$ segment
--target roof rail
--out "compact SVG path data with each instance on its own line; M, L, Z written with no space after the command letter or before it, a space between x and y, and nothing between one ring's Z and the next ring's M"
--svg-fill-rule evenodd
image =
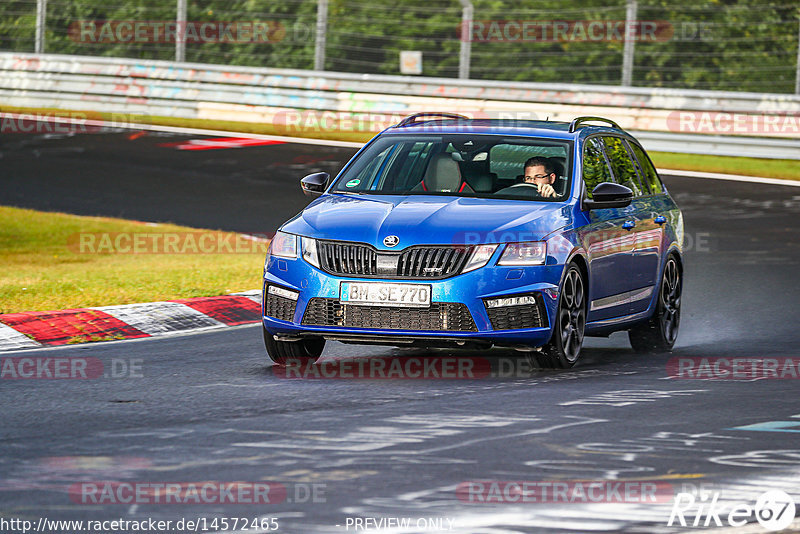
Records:
M469 117L460 114L440 112L418 112L410 115L402 119L396 126L397 127L405 126L417 122L417 119L423 117L440 117L448 119L460 119L469 120Z
M580 125L585 122L592 121L597 121L604 122L609 124L615 128L622 130L620 126L612 120L600 117L592 116L582 116L578 117L571 121L569 128L569 133L575 132Z

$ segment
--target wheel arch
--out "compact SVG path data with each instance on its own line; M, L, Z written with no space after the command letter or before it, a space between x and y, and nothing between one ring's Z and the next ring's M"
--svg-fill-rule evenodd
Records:
M586 295L586 301L587 313L588 313L590 300L589 296L591 295L590 290L589 263L581 249L574 249L565 263L564 271L562 274L562 283L568 267L572 263L576 264L582 275L584 283L584 288Z

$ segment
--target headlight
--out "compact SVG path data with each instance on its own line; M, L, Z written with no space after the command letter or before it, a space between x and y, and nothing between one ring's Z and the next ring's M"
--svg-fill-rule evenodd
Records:
M313 266L320 268L320 264L317 252L316 242L313 238L301 237L302 245L302 255L303 259Z
M467 263L462 272L468 272L477 269L486 265L494 253L498 246L499 245L494 244L492 245L479 245L475 247Z
M537 265L541 265L545 264L546 256L546 242L525 242L521 243L508 243L500 259L497 263L499 265L516 266Z
M268 255L272 255L278 257L293 259L297 259L297 236L279 231L275 235L271 241Z

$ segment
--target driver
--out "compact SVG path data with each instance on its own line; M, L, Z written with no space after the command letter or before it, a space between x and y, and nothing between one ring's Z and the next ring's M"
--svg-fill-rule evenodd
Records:
M523 183L528 184L535 185L540 196L547 198L558 196L552 184L556 181L556 175L554 165L549 159L542 157L532 157L525 162L524 167Z

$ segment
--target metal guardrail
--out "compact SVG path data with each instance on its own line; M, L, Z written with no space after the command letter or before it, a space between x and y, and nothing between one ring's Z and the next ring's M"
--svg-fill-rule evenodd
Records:
M763 93L743 93L621 87L617 86L526 84L504 82L375 75L195 64L98 57L0 53L0 100L7 105L89 111L260 122L270 122L290 110L313 110L343 114L364 113L400 116L420 111L453 111L474 116L570 120L578 115L601 115L615 121L638 136L649 150L772 158L800 159L800 96ZM679 129L681 112L695 122L704 112L713 118L721 112L740 115L744 121L794 121L795 127L748 137L748 129L735 135L690 134Z

